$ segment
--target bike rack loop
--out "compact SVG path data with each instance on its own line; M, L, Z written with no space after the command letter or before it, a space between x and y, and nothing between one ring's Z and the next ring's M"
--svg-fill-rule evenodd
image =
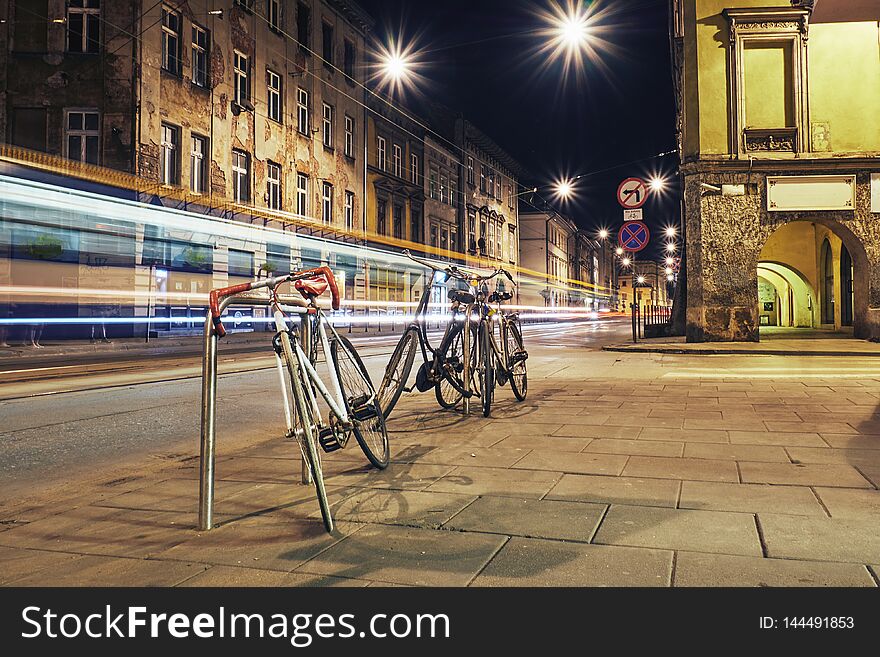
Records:
M200 437L199 513L198 530L207 531L213 528L213 519L215 480L216 433L217 365L217 356L218 338L211 313L209 308L206 315L203 346L202 383ZM245 301L248 306L271 306L272 299L255 297L239 294L222 299L219 305L220 313L237 300ZM303 460L303 469L308 468ZM283 305L284 297L279 298Z

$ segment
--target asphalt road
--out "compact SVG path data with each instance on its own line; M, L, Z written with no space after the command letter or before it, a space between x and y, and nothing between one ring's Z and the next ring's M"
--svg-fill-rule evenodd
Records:
M0 375L0 499L87 477L111 482L122 464L139 461L146 464L191 458L198 453L201 362L196 355L147 359L131 358L121 353L118 360L110 361L79 354L55 363L25 363ZM273 357L264 351L231 353L221 356L218 404L218 440L223 449L283 432L283 419L277 397ZM525 326L524 338L532 358L559 358L566 349L591 350L627 339L629 327L627 320L614 319ZM374 379L380 377L398 336L356 336L354 340Z

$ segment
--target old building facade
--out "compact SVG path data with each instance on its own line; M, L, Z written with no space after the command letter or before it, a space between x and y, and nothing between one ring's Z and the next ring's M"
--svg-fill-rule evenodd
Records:
M678 91L679 131L685 201L687 285L687 340L758 340L763 325L849 331L857 337L880 337L880 113L880 4L846 0L799 0L776 4L757 0L673 0L672 27L674 77Z

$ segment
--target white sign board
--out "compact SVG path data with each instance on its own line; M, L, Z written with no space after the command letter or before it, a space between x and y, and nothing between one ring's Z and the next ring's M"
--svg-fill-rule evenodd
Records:
M880 213L880 173L871 174L871 213Z
M856 179L854 175L841 175L837 176L767 176L767 211L808 211L855 210L855 201Z
M643 221L643 209L632 209L630 210L624 210L624 222L633 221Z

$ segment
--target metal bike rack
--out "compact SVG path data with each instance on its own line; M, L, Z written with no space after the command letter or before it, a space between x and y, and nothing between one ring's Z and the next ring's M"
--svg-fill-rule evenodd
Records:
M219 338L209 309L205 319L202 379L200 437L199 516L198 527L199 531L207 531L213 528L214 494L215 488L216 424L217 381L218 377L217 349ZM239 294L224 298L219 304L221 314L234 301L241 301L250 306L269 306L273 302L268 298L262 298ZM307 477L310 473L304 458L302 465L302 475L304 483L308 483ZM279 297L279 301L282 305L295 297Z

